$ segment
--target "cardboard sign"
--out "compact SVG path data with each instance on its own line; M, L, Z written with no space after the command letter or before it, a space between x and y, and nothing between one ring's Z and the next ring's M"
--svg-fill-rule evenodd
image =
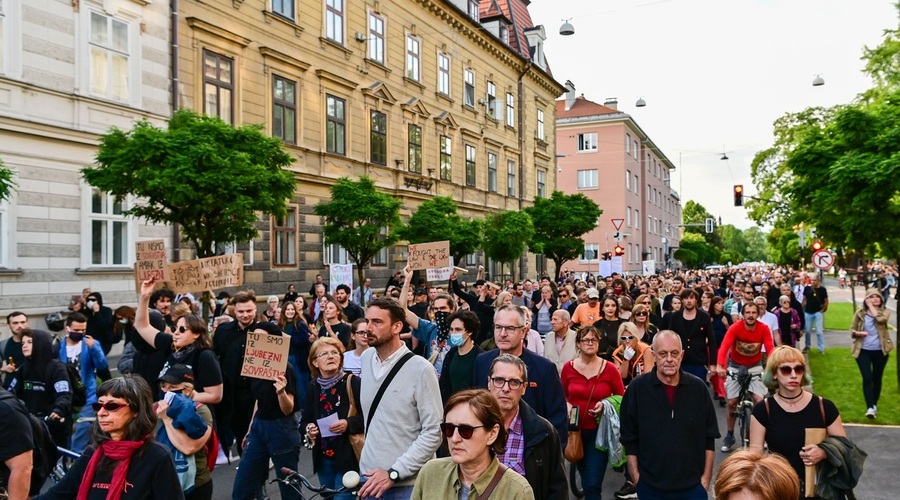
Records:
M243 285L244 272L243 265L243 254L237 253L186 261L170 264L167 273L169 288L176 294L182 293L199 292L229 287L239 287Z
M344 284L353 289L353 275L352 264L329 264L329 283L330 293L334 293L338 285Z
M449 241L440 241L436 242L409 245L408 250L408 264L412 270L423 270L431 268L439 268L451 266L449 248Z
M136 280L143 281L154 278L158 281L165 281L167 272L168 263L165 248L164 240L160 239L159 240L141 241L136 242L135 246L136 262Z
M271 380L275 380L277 376L285 375L287 365L290 345L290 336L285 335L281 336L248 332L243 362L241 369L241 376Z

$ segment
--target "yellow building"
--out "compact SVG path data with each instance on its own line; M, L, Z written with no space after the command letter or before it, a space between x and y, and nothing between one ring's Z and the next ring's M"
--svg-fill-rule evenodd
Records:
M340 177L370 176L380 189L404 201L401 216L409 216L421 202L436 196L452 196L464 216L478 217L488 213L527 207L535 196L549 196L555 183L555 98L565 90L550 74L543 54L544 28L533 26L524 0L367 0L210 0L202 2L180 1L177 27L178 105L220 117L237 125L263 123L270 134L282 138L296 161L297 192L286 220L260 222L260 239L237 247L248 253L247 283L261 293L282 293L288 283L296 283L300 292L306 291L315 274L332 262L348 262L342 249L323 246L320 218L312 214L314 205L330 197L329 187ZM403 245L379 255L367 274L376 279L375 287L405 260ZM528 276L539 273L540 260L532 256L519 267Z

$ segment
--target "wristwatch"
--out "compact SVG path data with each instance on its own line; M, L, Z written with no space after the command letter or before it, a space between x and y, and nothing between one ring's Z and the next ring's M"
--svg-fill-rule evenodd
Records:
M400 476L399 472L392 468L387 471L389 478L392 482L396 482L399 480Z

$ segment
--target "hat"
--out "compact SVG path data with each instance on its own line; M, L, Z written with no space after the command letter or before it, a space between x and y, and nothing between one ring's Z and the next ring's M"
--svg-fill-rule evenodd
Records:
M181 364L175 364L169 366L162 376L158 379L161 381L173 384L188 383L194 383L194 378L192 370L187 365Z
M876 288L872 287L874 288L869 288L866 292L864 296L864 299L869 297L870 296L875 295L881 298L882 296L881 292Z
M221 291L217 296L216 298L219 299L226 299L231 297L229 293L225 291Z
M483 279L479 279L475 281L475 286L482 286L487 282Z
M249 331L260 330L264 331L270 335L283 335L282 329L277 325L273 323L267 321L263 321L257 323L250 328Z
M423 288L417 288L415 291L415 295L417 296L422 295L427 295L427 291Z
M594 299L599 299L600 297L599 291L595 288L591 288L587 290L587 295L589 299L593 298Z

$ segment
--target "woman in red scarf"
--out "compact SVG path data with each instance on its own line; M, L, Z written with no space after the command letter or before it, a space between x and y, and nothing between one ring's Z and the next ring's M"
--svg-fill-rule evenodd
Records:
M167 449L150 438L158 421L153 410L153 396L148 383L138 376L127 375L122 378L111 379L101 384L97 391L98 402L94 403L97 419L92 430L92 443L59 483L35 499L118 500L154 499L163 500L184 500L172 459Z

